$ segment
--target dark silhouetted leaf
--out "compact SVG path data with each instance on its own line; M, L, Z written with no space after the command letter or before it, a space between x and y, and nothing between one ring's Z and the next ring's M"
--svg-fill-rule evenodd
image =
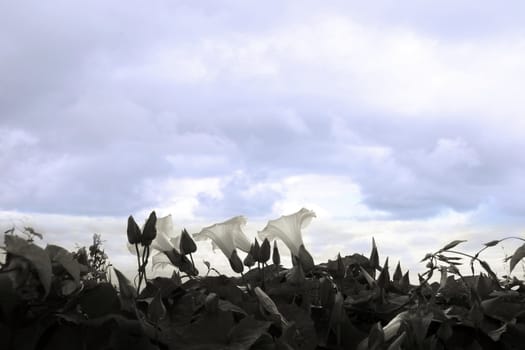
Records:
M81 267L77 260L74 259L73 254L69 252L65 249L59 246L53 245L47 245L45 250L52 261L59 263L78 284L80 280L80 273Z
M487 247L492 247L496 245L501 241L499 240L493 240L491 241L483 244Z
M131 284L131 282L117 269L113 267L113 269L117 277L119 288L119 294L122 306L126 309L130 311L132 310L135 300L136 295L136 291Z
M507 297L503 296L499 296L497 297L482 301L481 305L485 314L500 320L504 322L510 322L519 314L525 311L525 306L520 300L510 301Z
M525 244L524 244L518 248L517 249L514 253L510 259L510 272L512 272L517 263L522 260L525 256Z
M486 261L480 260L479 262L480 264L485 270L488 274L494 281L498 282L498 280L497 276L493 271L490 266Z
M120 312L120 305L119 298L116 291L112 285L108 283L101 283L90 289L83 291L79 298L79 303L83 312L90 318L95 318L110 314Z
M230 342L229 343L229 349L236 350L247 350L251 348L251 347L263 333L265 333L268 328L271 324L271 322L257 320L253 318L253 316L244 317L230 332L229 335Z
M360 268L362 274L365 278L367 282L370 286L374 286L376 284L374 279L361 265Z
M403 276L403 274L401 268L399 260L398 263L396 266L393 276L393 281L397 281L396 282L400 281Z
M150 321L154 324L158 324L166 315L166 309L163 303L161 295L161 291L159 290L154 297L150 303L148 307L148 316Z
M45 250L17 236L11 235L5 235L5 244L7 253L24 258L30 261L37 273L45 292L45 296L47 296L50 289L52 277L52 267L50 258Z
M434 255L430 253L427 253L424 257L420 262L423 262L429 259Z
M302 244L299 249L299 254L298 259L303 269L306 273L312 270L315 265L313 258L306 248L305 248L304 244Z
M440 251L446 251L451 249L455 247L461 243L466 242L466 240L454 240L443 247Z
M382 269L380 274L377 279L377 285L381 288L386 288L388 285L390 281L389 269L388 262L389 261L388 256L385 261L385 263Z

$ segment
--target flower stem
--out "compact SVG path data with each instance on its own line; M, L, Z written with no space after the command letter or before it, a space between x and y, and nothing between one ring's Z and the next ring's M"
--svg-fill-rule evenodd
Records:
M195 270L195 266L193 256L192 258L192 253L189 253L191 262L192 264L193 270Z
M139 279L139 281L137 287L137 296L139 293L142 280L142 265L140 260L141 256L139 252L138 243L135 243L135 247L137 256Z

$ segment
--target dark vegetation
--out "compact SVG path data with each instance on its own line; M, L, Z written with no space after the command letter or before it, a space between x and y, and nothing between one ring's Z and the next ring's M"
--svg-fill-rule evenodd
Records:
M416 285L410 282L408 271L403 271L399 263L390 273L388 257L381 263L375 241L369 257L353 254L313 266L306 266L297 259L289 270L280 266L279 252L266 241L251 250L244 263L250 270L231 262L234 268L245 273L238 277L219 276L210 265L205 276L199 276L190 255L197 249L189 235L181 240L181 249L165 253L176 268L171 278L147 278L146 269L150 255L149 245L156 236L153 214L141 230L131 217L128 226L128 240L137 249L138 283L135 287L116 268L111 268L99 235L95 235L91 246L72 253L54 244L43 249L34 243L35 232L18 233L10 229L5 235L6 258L0 270L0 349L189 349L271 350L275 349L525 349L525 289L522 281L508 276L498 277L480 256L483 251L499 244L501 240L488 241L475 255L456 250L463 241L455 241L423 258L426 268ZM525 244L508 259L511 272L525 255ZM470 272L465 276L456 267L465 264ZM437 276L440 282L430 282ZM113 284L109 275L116 276Z

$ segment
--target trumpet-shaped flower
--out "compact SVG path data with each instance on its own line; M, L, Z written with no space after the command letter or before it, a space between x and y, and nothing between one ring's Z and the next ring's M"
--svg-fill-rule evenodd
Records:
M304 245L302 237L301 229L305 228L311 221L316 216L314 212L307 209L303 208L296 213L289 215L284 215L277 219L269 220L266 226L263 230L258 232L258 236L262 240L267 237L269 241L278 238L284 242L290 250L293 255L299 257L300 247Z
M229 259L235 249L238 248L246 253L250 251L251 244L250 243L242 230L241 226L246 225L246 219L242 216L236 216L224 222L215 224L204 228L198 233L193 234L193 238L197 241L212 239L212 246L213 250L219 248Z

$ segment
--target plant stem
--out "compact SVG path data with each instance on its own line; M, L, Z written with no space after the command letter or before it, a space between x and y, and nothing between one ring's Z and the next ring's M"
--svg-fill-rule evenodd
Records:
M193 256L192 258L192 253L188 254L190 255L190 259L192 264L193 270L195 270L195 266Z
M137 296L139 293L142 280L142 265L140 259L141 261L141 256L139 252L138 243L135 243L136 254L137 256L138 265L139 281L137 287Z

